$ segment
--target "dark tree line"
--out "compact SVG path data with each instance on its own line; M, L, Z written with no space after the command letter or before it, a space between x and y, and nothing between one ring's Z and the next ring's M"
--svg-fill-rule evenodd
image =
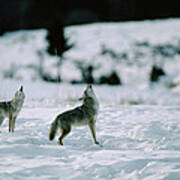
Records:
M6 31L20 29L45 28L49 27L52 21L59 19L63 25L84 23L100 21L111 21L130 20L149 19L171 17L176 17L180 16L180 6L174 1L165 1L159 0L157 1L153 0L149 1L139 0L88 0L51 0L53 1L45 0L0 0L0 32L2 33Z

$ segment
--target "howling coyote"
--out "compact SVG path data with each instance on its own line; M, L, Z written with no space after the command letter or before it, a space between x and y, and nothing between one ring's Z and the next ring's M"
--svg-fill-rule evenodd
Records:
M96 144L100 144L99 143L96 139L95 124L97 116L99 104L95 94L93 90L91 85L87 85L87 86L83 94L83 97L81 98L83 101L82 105L71 110L64 112L63 113L58 115L52 123L51 126L49 134L49 139L52 140L54 139L57 131L59 129L61 130L61 134L58 140L58 142L60 145L64 145L63 144L62 140L70 133L72 126L79 126L88 125L90 129L93 138L93 142Z
M3 121L6 117L9 118L9 132L14 132L15 124L16 119L23 105L24 100L25 96L23 91L23 87L21 86L19 90L15 93L15 97L10 101L2 102L0 102L0 126L3 122Z

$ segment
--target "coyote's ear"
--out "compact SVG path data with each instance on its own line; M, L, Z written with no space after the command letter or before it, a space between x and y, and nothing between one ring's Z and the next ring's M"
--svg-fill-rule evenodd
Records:
M19 90L19 91L23 92L23 86L21 86Z

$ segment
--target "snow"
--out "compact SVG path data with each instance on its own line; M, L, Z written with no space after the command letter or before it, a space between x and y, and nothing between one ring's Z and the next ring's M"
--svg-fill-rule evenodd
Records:
M180 30L179 19L170 19L166 20L146 21L139 22L117 23L101 23L93 24L82 26L74 26L66 28L65 34L69 40L69 44L73 44L75 46L65 53L64 57L74 64L76 67L76 63L80 61L85 66L92 65L94 68L94 76L98 79L100 76L109 74L110 72L115 71L119 75L122 80L123 84L132 84L134 81L138 83L145 83L149 78L149 73L151 68L153 64L161 65L170 76L179 76L179 71L180 59L179 54L173 56L168 58L157 54L155 56L153 53L153 47L155 46L168 44L179 47L179 42L180 37L179 32ZM142 47L135 46L139 43L147 43L149 47L144 46ZM111 51L114 55L110 53L102 54L103 49ZM122 57L122 53L127 55L127 59ZM73 79L73 72L70 77ZM67 70L67 75L69 72Z
M180 178L180 127L179 123L180 111L180 106L140 105L131 105L108 102L108 97L119 93L120 87L100 86L94 86L94 89L101 104L97 122L97 138L100 142L102 146L94 145L88 127L73 128L71 133L64 141L64 146L60 147L57 143L58 134L55 141L48 141L48 133L51 123L57 114L81 104L76 100L80 97L86 85L53 84L40 82L38 83L7 81L2 81L2 87L7 90L6 98L2 99L9 99L20 84L23 84L26 96L26 100L23 108L17 120L14 133L8 133L8 120L1 126L0 141L0 179L7 179L27 180L34 179L114 179L125 179L129 180L144 179L142 180L153 179L168 179L172 180Z
M158 55L153 59L151 48L160 44L172 44L177 48L180 28L179 19L138 22L99 24L67 27L65 32L70 42L76 45L64 54L65 59L62 63L61 75L64 82L59 84L42 82L38 71L42 62L45 72L56 76L57 57L50 56L45 51L48 45L45 39L46 30L22 31L7 33L0 38L0 50L1 54L0 69L0 101L11 99L18 88L23 84L26 97L23 108L18 117L14 133L8 133L8 119L4 122L0 128L0 179L15 180L30 180L34 179L45 180L81 180L110 179L117 180L121 179L126 180L176 180L180 179L180 125L179 121L180 113L180 75L179 70L180 60L178 52L171 57L163 57ZM58 134L53 142L48 140L48 134L51 122L60 113L82 104L77 100L82 95L85 85L73 85L66 83L75 79L80 80L81 74L75 65L77 61L83 63L83 59L95 66L102 67L95 70L94 75L97 78L115 69L121 77L123 82L123 86L93 85L94 90L100 102L100 108L97 121L97 138L102 146L94 145L88 127L73 128L69 136L65 138L63 147L57 144ZM151 86L148 76L151 66L156 61L163 66L168 75L159 82ZM123 60L118 61L108 54L101 54L102 44L107 48L113 50L116 54L127 53L131 57L127 63ZM145 42L152 44L150 49L145 48L139 49L133 44ZM139 59L134 58L135 52L144 52L145 56Z
M0 37L0 51L1 55L0 68L0 79L12 78L19 80L26 80L37 81L41 80L40 71L43 69L44 74L49 74L54 78L58 76L57 63L61 60L60 75L63 82L82 81L82 74L81 70L78 66L78 64L85 68L89 66L93 66L93 76L97 83L99 81L100 77L109 75L112 71L116 72L121 79L124 85L136 82L138 84L147 84L151 68L153 64L160 65L166 71L169 83L180 77L179 73L180 59L179 47L180 43L180 37L179 33L180 29L180 19L168 19L166 20L161 20L119 23L99 23L77 26L70 26L65 28L65 35L68 40L68 44L73 45L73 47L63 54L62 60L55 56L50 56L47 52L48 43L46 39L47 30L43 29L37 30L23 30L7 33ZM162 49L163 53L158 50L159 45Z

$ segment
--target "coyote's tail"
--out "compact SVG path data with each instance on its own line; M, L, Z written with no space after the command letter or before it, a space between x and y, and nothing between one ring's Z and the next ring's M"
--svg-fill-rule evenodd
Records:
M49 140L51 140L52 141L55 137L56 133L58 129L57 120L55 119L52 123L50 128L49 135Z

